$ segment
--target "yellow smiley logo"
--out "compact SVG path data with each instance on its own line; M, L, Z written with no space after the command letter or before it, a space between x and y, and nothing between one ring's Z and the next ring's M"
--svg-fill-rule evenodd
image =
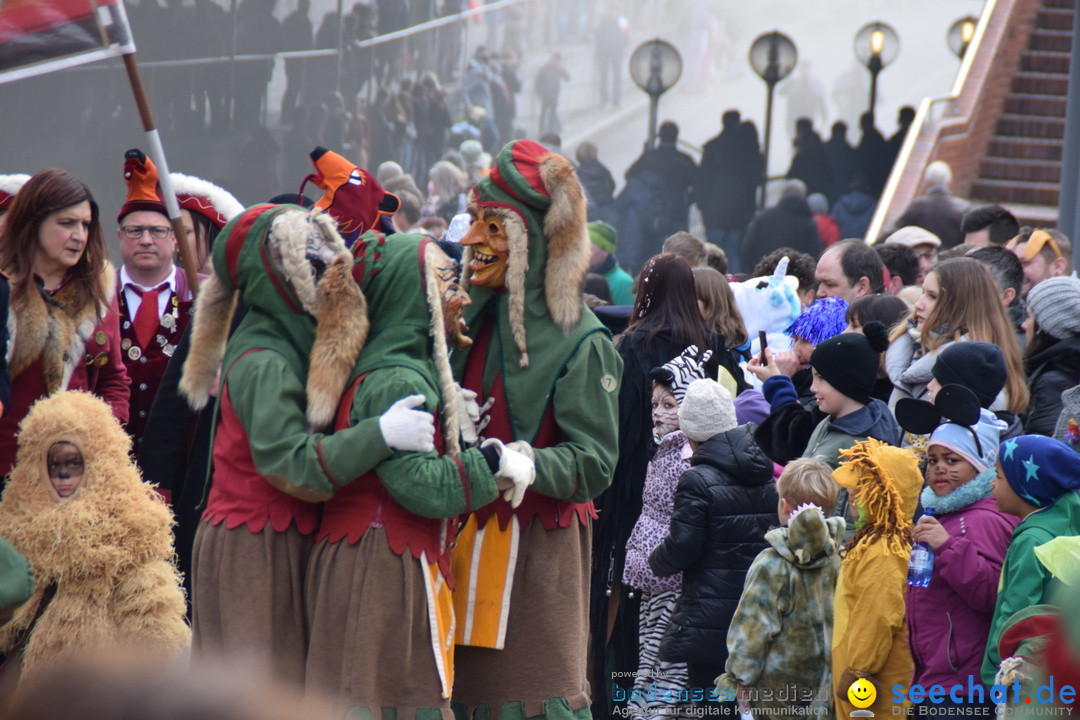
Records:
M876 699L876 688L870 681L865 678L859 678L849 686L847 693L848 700L857 708L863 709L868 707L873 704Z

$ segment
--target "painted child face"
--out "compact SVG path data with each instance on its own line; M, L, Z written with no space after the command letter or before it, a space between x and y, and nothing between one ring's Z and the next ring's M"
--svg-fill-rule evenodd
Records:
M932 445L927 448L926 473L926 480L933 493L939 497L947 495L975 478L978 472L974 466L960 455L940 445Z
M499 290L505 286L509 248L508 237L502 219L495 213L483 212L481 216L474 219L470 228L461 241L462 245L473 247L472 259L469 266L471 284Z
M654 437L659 438L679 429L678 410L678 404L673 394L665 387L661 385L654 385L651 401Z
M47 466L50 482L53 488L61 498L71 497L81 487L84 470L84 463L82 454L78 447L69 442L60 441L53 444L48 451L47 460Z
M813 381L811 386L811 390L814 394L821 411L827 414L835 414L841 410L848 399L824 379L815 368L813 371Z

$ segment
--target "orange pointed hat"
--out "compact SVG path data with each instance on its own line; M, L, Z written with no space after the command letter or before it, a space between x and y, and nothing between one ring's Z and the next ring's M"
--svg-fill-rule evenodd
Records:
M132 212L143 210L157 212L168 217L168 213L162 198L158 184L158 171L152 160L140 150L132 149L126 152L123 171L128 190L126 199L119 212L117 221L122 222L124 217Z
M400 201L395 195L386 192L369 172L334 152L322 147L317 147L309 154L318 172L307 176L301 185L300 194L306 182L310 181L325 192L316 202L314 207L331 215L338 224L338 229L347 247L351 247L360 235L376 226L380 216L393 214L400 206Z

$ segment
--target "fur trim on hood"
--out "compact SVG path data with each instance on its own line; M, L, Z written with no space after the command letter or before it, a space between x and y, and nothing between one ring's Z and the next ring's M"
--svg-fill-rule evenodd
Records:
M117 272L107 260L98 278L106 302L105 306L95 307L91 302L75 308L77 289L75 283L67 283L52 296L52 303L48 303L31 283L27 291L11 297L9 329L11 339L9 370L11 377L16 377L40 357L47 391L52 393L67 387L76 366L83 359L85 347L95 328L108 311L108 305L113 301L116 292Z
M285 323L311 323L314 318L315 337L310 347L299 348L310 356L307 378L308 422L312 431L329 426L352 368L366 339L369 327L366 301L350 272L352 259L329 215L291 206L260 205L250 208L225 226L214 252L215 272L206 282L197 300L192 329L191 347L179 388L193 408L200 409L208 402L222 361L236 303L235 292L243 294L246 302ZM327 268L319 277L308 252L319 254Z
M528 366L524 304L527 289L541 287L548 314L563 334L569 335L580 323L583 311L582 290L589 260L591 243L588 236L585 192L570 161L532 141L520 140L506 145L498 155L492 172L478 183L468 198L469 212L476 221L483 212L491 212L502 218L510 246L506 282L509 298L509 311L513 335L520 352L519 367ZM472 254L467 247L463 264L467 267ZM468 288L467 276L462 286Z
M76 653L122 645L176 658L190 641L181 582L174 563L171 529L173 518L161 495L141 478L129 455L132 443L103 401L84 391L63 391L37 402L21 423L17 459L0 505L0 532L33 563L37 586L33 597L17 611L12 621L0 629L0 649L9 650L21 645L24 649L20 682ZM48 478L47 457L50 447L59 440L75 444L83 454L84 472L81 486L68 499L58 496ZM55 592L45 606L47 592Z

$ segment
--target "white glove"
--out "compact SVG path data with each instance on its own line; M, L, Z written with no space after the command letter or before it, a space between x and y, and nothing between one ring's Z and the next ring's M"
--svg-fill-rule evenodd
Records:
M457 388L460 400L458 408L459 425L462 438L466 444L473 445L478 441L480 434L490 422L491 418L487 414L494 402L494 398L489 398L487 402L482 406L477 403L477 393L473 390L462 388L459 384Z
M497 446L500 456L499 466L495 476L497 487L503 491L503 499L509 502L512 508L516 508L521 504L526 490L535 480L535 463L529 456L504 444L498 439L492 438L482 442L481 447Z
M379 426L385 442L391 449L403 451L429 452L434 451L434 440L435 428L433 415L429 412L413 409L425 403L425 395L415 394L398 400L385 412L379 417Z

